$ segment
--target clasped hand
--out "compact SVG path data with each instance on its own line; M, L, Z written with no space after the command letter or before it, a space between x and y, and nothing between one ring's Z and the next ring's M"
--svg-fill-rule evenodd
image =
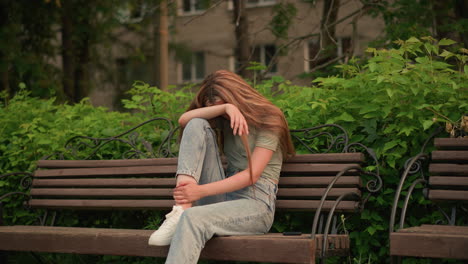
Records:
M174 189L173 193L173 197L175 200L176 204L186 204L194 202L202 198L201 188L200 187L197 183L193 182L180 182L180 184Z
M230 104L226 104L226 114L229 116L230 120L230 125L233 130L233 134L236 135L238 134L240 136L244 134L249 134L248 126L247 122L245 118L238 108L234 105Z

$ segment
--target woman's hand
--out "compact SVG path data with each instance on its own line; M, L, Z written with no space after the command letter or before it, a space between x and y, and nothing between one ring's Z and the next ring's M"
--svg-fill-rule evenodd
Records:
M197 183L193 182L180 182L180 184L175 188L173 193L173 197L175 200L176 204L185 204L194 202L202 198L203 197L200 186Z
M239 134L237 135L249 134L247 121L246 120L243 115L237 107L231 104L226 104L226 108L225 111L228 116L229 116L230 120L230 124L234 135Z

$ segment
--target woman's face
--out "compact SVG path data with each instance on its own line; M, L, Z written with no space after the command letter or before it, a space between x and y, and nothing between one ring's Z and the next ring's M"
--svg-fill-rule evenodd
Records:
M216 97L215 95L214 100L212 104L209 100L206 100L205 105L207 107L217 105L221 105L227 103L224 100L217 96ZM228 120L230 120L229 116L226 114L222 114L224 115L220 115L224 118Z
M211 102L207 99L205 103L205 106L208 106L219 105L227 103L219 97L217 96L215 96L213 102Z

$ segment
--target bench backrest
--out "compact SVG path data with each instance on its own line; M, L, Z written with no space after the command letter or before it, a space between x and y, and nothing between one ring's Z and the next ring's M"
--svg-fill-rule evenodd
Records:
M160 158L154 159L119 160L43 160L38 162L38 169L35 171L30 194L29 206L36 208L61 209L131 209L135 210L146 209L167 209L173 206L172 191L175 185L176 158ZM337 173L350 166L361 166L364 160L364 153L338 153L336 154L301 154L290 159L283 164L279 185L277 204L277 209L298 210L314 210L318 207L320 200L328 185ZM333 205L335 199L345 193L354 192L360 195L360 188L362 183L357 171L346 172L337 182L329 194L323 210L329 210ZM352 211L357 208L359 201L355 198L346 198L337 206L337 211Z
M468 202L468 138L436 138L434 143L437 150L432 152L432 158L429 167L429 174L430 172L429 183L430 186L428 195L429 199L437 201L461 201Z

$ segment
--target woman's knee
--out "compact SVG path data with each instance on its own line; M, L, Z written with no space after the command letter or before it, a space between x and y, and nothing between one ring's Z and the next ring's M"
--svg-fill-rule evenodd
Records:
M203 130L208 127L210 127L210 126L207 120L202 118L192 118L187 124L183 132L188 131L194 130L198 131Z

